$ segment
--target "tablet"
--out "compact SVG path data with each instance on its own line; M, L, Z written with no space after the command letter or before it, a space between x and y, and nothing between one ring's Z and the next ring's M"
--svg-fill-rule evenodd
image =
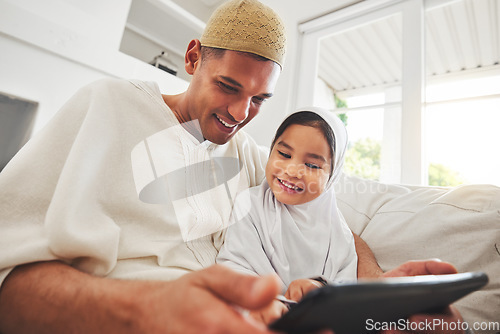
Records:
M331 284L315 290L308 294L298 303L292 306L289 311L276 321L270 324L271 329L288 333L311 333L323 329L331 329L337 334L346 334L367 333L376 324L393 322L400 323L400 319L405 319L412 314L421 313L432 313L441 311L448 305L468 294L484 286L488 281L487 274L480 272L463 273L444 275L431 275L376 279L378 280L360 280L356 282Z

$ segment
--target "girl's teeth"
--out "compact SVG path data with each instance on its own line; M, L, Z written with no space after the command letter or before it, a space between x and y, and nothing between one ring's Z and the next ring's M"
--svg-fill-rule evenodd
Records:
M230 125L232 124L229 124L221 119L220 117L216 115L217 118L225 127L232 128L236 126L236 124Z
M284 181L280 179L278 179L282 185L283 184L286 187L290 189L295 190L300 189L296 186L294 186L284 183Z

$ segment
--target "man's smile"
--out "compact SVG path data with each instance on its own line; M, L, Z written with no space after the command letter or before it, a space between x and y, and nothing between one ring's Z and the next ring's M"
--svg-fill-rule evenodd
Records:
M220 123L224 125L225 127L229 128L233 128L240 123L231 124L225 121L219 116L217 114L215 115L217 119L218 119Z

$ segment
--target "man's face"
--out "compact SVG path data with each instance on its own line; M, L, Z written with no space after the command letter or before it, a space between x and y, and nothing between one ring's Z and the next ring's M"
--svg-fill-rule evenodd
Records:
M203 61L198 61L195 66L191 83L188 92L188 106L184 113L186 117L185 121L198 120L205 139L217 144L223 144L229 141L235 133L241 129L256 116L265 100L272 96L281 69L275 62L258 60L246 54L227 50L222 57L209 57Z

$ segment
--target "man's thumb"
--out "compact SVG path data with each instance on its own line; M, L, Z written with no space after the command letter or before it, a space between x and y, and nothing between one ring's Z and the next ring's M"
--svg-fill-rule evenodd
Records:
M220 298L229 303L238 305L247 309L258 309L267 305L279 294L281 289L279 280L276 275L271 275L259 277L238 273L222 265L215 265L205 270L204 280L207 287Z

